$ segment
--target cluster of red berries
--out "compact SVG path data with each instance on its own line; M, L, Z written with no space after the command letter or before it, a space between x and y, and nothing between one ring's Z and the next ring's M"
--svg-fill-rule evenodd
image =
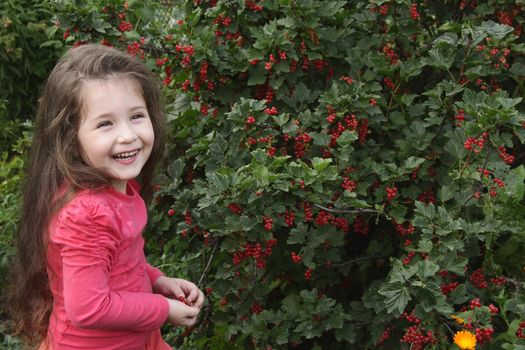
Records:
M335 218L334 222L333 222L336 228L340 229L342 232L347 233L350 231L350 225L347 219L346 219L342 217L338 217L340 218Z
M413 20L419 20L421 17L420 13L418 12L417 5L416 3L412 3L410 9L410 15Z
M491 282L496 286L502 286L506 284L506 278L503 276L498 276L490 279Z
M207 103L203 102L201 102L200 111L203 115L207 116L209 112L209 107Z
M275 115L279 114L278 109L274 106L272 107L265 108L264 112L268 115Z
M471 282L476 288L480 289L484 289L488 287L488 283L481 267L472 273L469 278Z
M315 223L319 226L323 226L333 222L333 221L335 218L333 215L324 210L321 210L318 214L316 218Z
M169 59L167 58L169 57L165 57L161 58L157 58L156 61L156 65L157 67L161 67L167 63Z
M358 138L360 143L363 144L367 141L366 140L368 133L368 119L365 118L360 121L359 125Z
M428 190L428 191L423 192L418 195L418 201L422 202L426 204L435 204L436 202L436 198L432 190Z
M410 264L412 260L416 254L416 252L412 251L411 250L405 258L404 258L402 262L405 266Z
M131 23L124 20L122 20L118 26L118 28L120 32L124 32L131 31L133 29L133 25Z
M391 335L391 328L389 327L387 327L382 334L379 339L377 343L376 342L376 346L378 346L382 345L385 341L389 339Z
M251 10L255 12L259 12L263 10L263 8L262 6L255 4L257 3L251 0L245 0L246 7Z
M357 184L355 180L351 180L349 177L345 176L344 178L343 176L343 182L341 185L342 188L350 192L353 192L356 188Z
M315 70L320 71L329 66L329 64L327 60L317 59L313 61L313 63Z
M270 147L268 148L266 154L267 152L268 157L274 157L277 151L277 148L275 147Z
M308 202L303 202L303 209L305 217L305 221L308 222L314 221L313 220L313 211L310 203Z
M475 0L461 0L459 8L461 9L459 10L464 10L467 6L468 5L469 5L471 9L475 9L477 6L477 1Z
M310 280L311 278L311 277L313 270L309 268L309 269L306 270L304 276L306 280Z
M264 309L258 302L255 302L251 305L250 310L252 314L258 314L265 310Z
M329 146L330 148L334 148L337 144L337 140L344 131L348 129L353 131L357 129L359 122L353 113L351 116L346 115L344 118L345 125L341 122L337 122L337 124L330 132L331 140ZM334 110L327 119L329 122L334 123L336 115Z
M405 311L400 317L400 319L405 319L409 322L418 325L421 323L421 320L415 316L415 310L412 310L410 314Z
M271 217L265 216L263 218L264 229L267 231L272 231L273 229L273 219Z
M393 186L394 187L387 187L386 189L387 201L390 202L397 196L398 191L397 187Z
M181 61L181 65L184 67L188 67L191 63L191 57L192 57L194 53L194 49L192 45L187 45L177 44L175 47L175 51L183 54Z
M432 331L428 331L420 330L418 325L412 325L407 328L405 333L399 342L410 344L410 349L415 350L421 350L425 348L427 344L435 343L437 340L434 336Z
M291 256L292 260L295 264L298 264L302 259L302 257L294 252L291 252Z
M476 51L483 52L486 60L493 63L494 68L498 69L502 66L507 69L510 67L507 61L507 57L511 52L508 48L500 49L496 47L489 50L485 45L476 45ZM480 89L487 90L488 88L487 84L479 77L476 81L476 85L480 86ZM492 86L492 90L495 91L499 90L501 87L497 81L498 80L493 80Z
M292 227L294 225L295 219L295 213L293 210L289 210L287 209L284 214L285 222L288 227Z
M393 65L397 64L397 63L399 59L398 55L395 52L391 44L387 43L382 49L383 53L390 59L390 64Z
M519 326L516 333L516 336L521 339L525 339L525 321L521 321L519 324Z
M394 223L396 231L399 235L401 237L402 237L413 234L415 232L415 228L412 224L411 222L407 221L406 224L399 224L395 222Z
M462 109L460 109L454 117L455 121L455 125L460 128L465 119L464 110Z
M353 79L351 77L347 76L342 76L341 75L340 80L344 81L348 84L351 85L353 83Z
M369 225L366 223L361 215L357 215L353 223L353 227L354 231L355 232L360 235L364 236L368 235L369 231Z
M271 239L266 242L264 249L260 242L253 244L248 242L243 246L242 250L237 251L233 253L233 264L238 265L246 259L250 257L254 258L256 261L256 267L259 269L264 269L266 265L265 258L272 254L272 247L277 244L277 240Z
M400 318L405 319L409 322L414 324L406 329L405 333L399 342L410 344L410 348L413 349L420 350L424 349L426 345L436 343L437 341L432 331L426 331L421 328L421 320L416 317L413 310L409 315L407 312L403 313Z
M246 119L246 124L249 125L254 124L256 121L255 117L250 115L250 117L249 115Z
M459 282L456 281L445 284L442 284L441 287L441 291L443 294L448 296L451 293L459 286Z
M129 54L134 57L138 56L142 59L144 59L145 53L141 46L143 45L145 41L145 37L142 37L140 41L140 42L135 41L132 43L128 44L127 49L128 54Z
M237 215L241 215L243 211L240 205L236 203L231 203L227 205L228 209L230 209L231 212Z
M499 156L505 163L510 165L514 162L515 158L513 155L508 154L504 146L499 146L498 148L499 152Z
M370 8L369 12L377 12L384 16L386 16L388 13L389 9L389 5L390 4L386 3L379 6Z
M499 313L499 308L496 306L492 304L489 304L488 307L491 313L495 315Z
M163 80L163 84L164 86L168 86L171 83L172 79L172 67L168 66L165 66L164 70L166 75L164 79Z
M306 144L308 144L312 139L312 137L307 133L301 133L294 138L294 148L295 156L298 158L302 158L305 154Z
M388 89L392 91L395 91L396 88L394 83L390 78L386 77L384 77L383 80L383 82Z
M499 187L501 188L505 186L505 185L504 181L500 179L495 177L494 179L493 177L493 182Z
M469 151L473 151L477 154L481 152L488 137L488 133L484 133L478 138L472 137L468 137L464 143L464 148Z
M184 219L185 217L185 222L188 226L192 225L192 219L190 211L187 209L185 213Z
M476 340L479 345L484 345L482 344L490 343L492 340L494 332L494 329L490 327L486 328L476 328L475 331Z

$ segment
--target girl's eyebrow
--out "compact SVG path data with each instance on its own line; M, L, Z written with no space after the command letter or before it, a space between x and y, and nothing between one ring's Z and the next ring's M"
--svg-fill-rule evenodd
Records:
M128 109L128 113L132 113L141 110L147 110L147 107L144 105L138 105ZM113 116L113 113L109 112L107 113L105 113L95 116L92 120L96 121L100 119L107 118Z

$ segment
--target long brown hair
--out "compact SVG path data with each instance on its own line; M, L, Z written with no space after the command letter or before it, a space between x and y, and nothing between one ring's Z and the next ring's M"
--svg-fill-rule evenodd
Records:
M59 61L49 76L39 101L31 151L29 157L27 174L23 191L23 199L19 224L15 242L17 250L10 276L9 301L11 316L15 323L15 334L21 336L31 343L40 340L46 333L52 308L52 297L49 288L46 268L47 230L52 214L71 198L75 191L85 188L102 188L110 184L110 179L102 170L91 168L83 162L80 156L80 147L77 136L82 106L81 88L86 80L104 80L123 77L133 79L141 89L153 127L155 138L151 154L137 179L142 184L142 196L148 201L151 197L151 183L154 173L154 169L163 152L165 137L165 122L159 82L153 74L142 62L119 50L101 45L89 44L70 50ZM70 185L67 191L58 199L58 188L65 183Z

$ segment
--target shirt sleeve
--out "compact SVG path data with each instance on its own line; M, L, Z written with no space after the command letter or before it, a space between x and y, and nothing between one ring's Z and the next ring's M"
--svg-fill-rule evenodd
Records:
M109 279L111 267L117 253L119 231L116 229L113 212L103 203L93 203L89 201L72 200L59 216L59 223L54 235L54 240L61 245L61 254L63 269L63 290L65 310L73 325L79 328L90 329L121 329L143 331L149 331L157 329L164 323L168 315L168 302L163 296L149 293L118 291L114 291L109 288Z
M158 269L154 267L149 264L147 264L146 267L146 271L148 275L152 285L154 284L157 279L161 276L164 276L164 273Z

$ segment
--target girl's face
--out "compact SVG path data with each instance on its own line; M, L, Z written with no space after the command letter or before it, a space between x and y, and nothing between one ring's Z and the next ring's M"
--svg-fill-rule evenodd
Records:
M87 165L106 171L112 179L112 185L121 192L125 192L127 181L138 176L150 155L154 141L154 132L144 99L138 84L133 79L120 77L107 80L89 80L84 82L81 92L83 106L78 134L82 158Z

